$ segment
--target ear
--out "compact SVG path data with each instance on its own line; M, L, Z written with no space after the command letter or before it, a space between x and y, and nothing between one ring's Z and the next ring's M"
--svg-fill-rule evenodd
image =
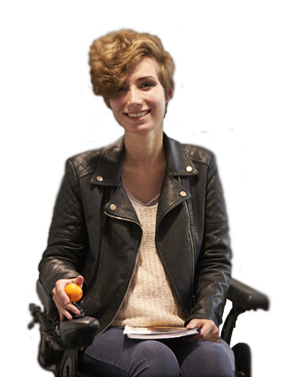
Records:
M172 83L169 89L167 99L167 103L173 98L174 92L174 83Z

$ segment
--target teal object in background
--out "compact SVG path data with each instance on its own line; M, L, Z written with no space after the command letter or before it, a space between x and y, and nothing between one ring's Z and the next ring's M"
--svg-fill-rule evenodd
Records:
M217 157L219 161L224 179L226 183L232 179L232 170L234 166L235 162L235 158L234 160L233 156L226 156L226 155L221 149L217 149L216 151L217 153Z

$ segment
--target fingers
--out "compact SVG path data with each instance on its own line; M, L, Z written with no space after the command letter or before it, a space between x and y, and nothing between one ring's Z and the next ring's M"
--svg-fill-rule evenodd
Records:
M61 311L59 309L60 315L60 319L61 321L65 319L66 317L69 321L70 320L73 318L70 312L71 312L77 315L80 315L80 313L78 309L72 304L71 303L64 308L62 306Z
M187 326L187 328L191 329L197 327L201 328L200 329L200 334L192 336L187 337L186 336L184 340L193 342L204 341L208 341L218 343L219 341L219 331L215 324L212 320L202 319L193 319Z
M60 320L63 321L64 321L66 317L69 321L70 320L73 318L70 312L69 311L77 315L80 315L80 313L78 309L71 303L67 301L62 301L56 294L53 298L54 301L56 305L60 315Z
M200 333L199 335L195 335L189 336L184 337L183 340L189 342L196 342L207 341L216 343L220 343L219 342L220 337L218 336L203 336L205 335Z

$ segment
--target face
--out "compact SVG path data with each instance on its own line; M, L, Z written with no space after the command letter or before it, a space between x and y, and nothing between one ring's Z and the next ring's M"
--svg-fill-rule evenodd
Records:
M157 72L157 62L152 58L148 57L144 57L135 67L127 77L126 81L118 91L115 98L108 100L116 120L125 130L125 132L136 133L146 133L154 129L157 131L162 131L166 105L167 102L164 89L159 80ZM168 98L172 97L169 94Z

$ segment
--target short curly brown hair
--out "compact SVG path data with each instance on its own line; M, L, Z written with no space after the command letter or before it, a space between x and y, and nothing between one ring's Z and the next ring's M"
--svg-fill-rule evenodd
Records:
M95 40L90 48L89 57L90 72L93 91L96 95L101 95L107 101L115 96L117 91L125 81L129 73L138 62L145 56L152 57L156 60L158 69L158 76L167 96L171 87L174 84L173 77L175 67L173 59L169 53L165 51L161 41L158 37L147 33L140 33L133 30L124 29L119 31L109 33Z

